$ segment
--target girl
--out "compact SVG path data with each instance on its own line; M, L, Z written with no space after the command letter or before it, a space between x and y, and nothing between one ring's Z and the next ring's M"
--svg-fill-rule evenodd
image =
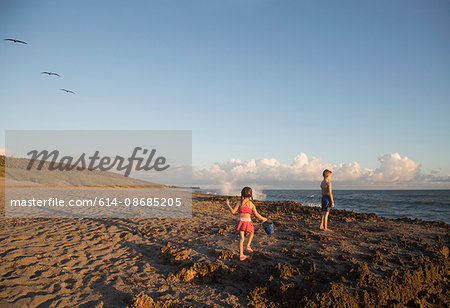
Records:
M243 245L246 231L250 233L246 249L249 252L253 252L250 246L254 235L254 230L252 222L250 217L252 212L254 213L256 217L260 219L264 222L268 220L258 213L254 204L253 205L252 189L249 187L244 187L241 192L241 201L237 203L234 209L231 207L228 199L227 198L226 203L231 213L234 214L239 210L239 217L236 225L236 229L240 234L240 241L239 246L240 260L242 261L248 258L250 256L244 255L243 249Z

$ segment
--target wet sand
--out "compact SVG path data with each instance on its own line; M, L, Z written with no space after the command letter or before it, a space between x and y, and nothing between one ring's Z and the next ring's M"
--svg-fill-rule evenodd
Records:
M197 195L193 201L193 219L6 219L0 218L0 307L199 307L203 306L232 307L248 306L255 307L317 307L331 305L341 307L378 306L444 307L450 305L449 280L449 225L442 222L429 222L407 219L395 220L379 217L373 214L359 214L335 209L330 213L329 227L333 232L319 231L320 209L306 207L294 202L256 202L260 213L274 220L275 234L268 236L254 217L255 236L251 258L243 262L238 260L238 237L234 229L236 217L226 211L225 197Z

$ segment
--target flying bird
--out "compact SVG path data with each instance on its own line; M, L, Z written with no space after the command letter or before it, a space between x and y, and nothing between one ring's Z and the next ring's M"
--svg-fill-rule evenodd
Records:
M70 90L64 89L59 89L61 90L67 92L65 93L70 93L74 94L76 93Z
M52 72L41 72L41 74L48 74L49 76L54 75L60 77L60 75L56 73Z
M15 43L17 43L28 44L25 42L20 40L9 38L3 40L11 41Z

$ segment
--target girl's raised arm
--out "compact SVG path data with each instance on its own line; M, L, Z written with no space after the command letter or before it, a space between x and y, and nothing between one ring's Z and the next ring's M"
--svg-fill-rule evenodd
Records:
M239 201L236 205L234 209L230 206L229 200L227 198L226 202L227 206L228 206L229 210L232 214L235 214L236 213L238 209L240 204L239 205Z
M256 207L252 202L253 212L257 218L258 218L264 222L268 220L268 219L260 215L257 211Z

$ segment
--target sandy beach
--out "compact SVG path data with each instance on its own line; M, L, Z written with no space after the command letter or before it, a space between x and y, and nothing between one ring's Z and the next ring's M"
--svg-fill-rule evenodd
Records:
M31 1L0 0L0 308L40 308L267 307L408 308L450 307L450 73L450 0L351 1L57 1L53 0ZM264 227L273 226L274 234L267 234Z
M450 305L449 270L449 225L441 222L429 222L408 219L392 220L373 215L334 210L330 215L329 227L334 231L328 232L318 230L320 209L302 206L294 202L255 202L260 212L274 221L275 233L267 236L259 223L255 221L255 236L251 258L243 262L238 260L238 237L234 230L236 216L230 215L224 203L225 197L195 194L193 202L193 219L7 219L2 215L0 223L0 307L204 307L208 306L225 307L318 307L331 305L341 307L378 306L443 307Z

